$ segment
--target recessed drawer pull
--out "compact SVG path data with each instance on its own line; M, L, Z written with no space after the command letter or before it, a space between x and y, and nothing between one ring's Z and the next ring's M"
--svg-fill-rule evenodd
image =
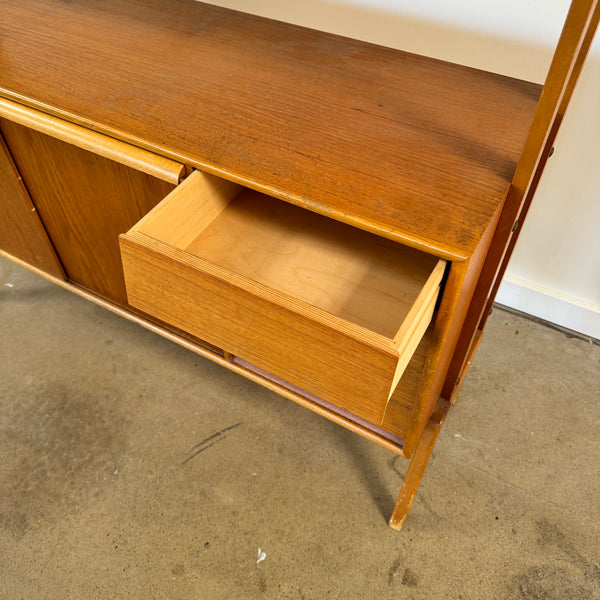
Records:
M176 185L181 181L184 173L184 166L174 161L100 133L85 128L8 100L0 98L0 116L14 122L39 132L61 140L119 163L143 172L157 178Z

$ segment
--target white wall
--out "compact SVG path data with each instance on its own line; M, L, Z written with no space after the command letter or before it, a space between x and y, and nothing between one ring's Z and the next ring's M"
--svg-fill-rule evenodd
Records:
M501 303L600 339L600 35L597 36L555 145L556 150L546 169L497 299ZM533 81L543 81L568 8L568 0L419 0L341 0L334 2L323 0L212 0L216 4L261 15Z
M596 338L600 338L600 152L598 148L600 141L600 35L597 35L555 143L555 152L545 171L497 298L498 302L514 307Z

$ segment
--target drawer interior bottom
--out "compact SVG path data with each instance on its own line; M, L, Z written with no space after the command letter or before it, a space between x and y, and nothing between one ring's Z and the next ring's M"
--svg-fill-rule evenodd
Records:
M431 256L251 190L245 189L183 249L211 263L305 302L310 305L388 338L394 337L428 278L437 261Z

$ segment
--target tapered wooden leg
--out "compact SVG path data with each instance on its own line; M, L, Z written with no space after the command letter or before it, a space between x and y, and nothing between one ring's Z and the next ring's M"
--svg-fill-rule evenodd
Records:
M421 479L447 413L451 405L447 400L440 398L432 415L416 447L407 472L393 512L389 522L390 527L397 530L401 529L419 485Z

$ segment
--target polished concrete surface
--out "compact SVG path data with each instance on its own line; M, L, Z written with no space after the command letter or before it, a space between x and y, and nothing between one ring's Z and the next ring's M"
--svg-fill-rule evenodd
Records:
M0 599L246 599L528 599L571 600L600 598L600 392L600 347L500 310L496 310L457 403L450 413L402 532L391 531L386 524L408 462L296 405L58 287L6 261L0 264Z

